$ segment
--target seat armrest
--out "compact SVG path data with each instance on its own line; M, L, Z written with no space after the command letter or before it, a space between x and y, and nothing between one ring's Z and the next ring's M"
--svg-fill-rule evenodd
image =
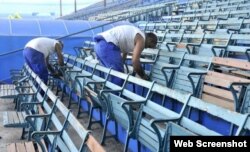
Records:
M127 101L121 104L123 106L128 105L132 105L145 104L146 102L146 100L142 101Z
M100 93L101 96L106 96L103 94L108 93L122 93L123 90L121 89L117 90L105 89L103 90L101 90Z
M188 75L188 79L189 79L192 86L193 94L195 97L196 95L196 90L197 88L195 86L194 81L192 77L192 76L196 75L200 76L205 75L208 73L206 72L190 72Z
M229 86L229 88L231 91L233 95L234 99L234 105L235 111L239 112L240 107L239 103L240 104L238 101L237 91L234 89L234 86L241 86L250 85L250 82L232 82Z
M168 64L170 65L164 66L160 69L162 70L171 69L176 70L174 69L179 69L180 67L180 65L172 65Z
M40 105L44 102L25 102L21 103L21 104L20 108L22 112L23 109L24 111L33 110L30 108L33 108L35 104L36 105Z

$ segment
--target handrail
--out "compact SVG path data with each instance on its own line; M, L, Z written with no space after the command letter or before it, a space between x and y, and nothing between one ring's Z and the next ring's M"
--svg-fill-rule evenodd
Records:
M9 52L0 54L0 57L11 54L18 52L23 50L23 47L22 49L18 49L14 51Z

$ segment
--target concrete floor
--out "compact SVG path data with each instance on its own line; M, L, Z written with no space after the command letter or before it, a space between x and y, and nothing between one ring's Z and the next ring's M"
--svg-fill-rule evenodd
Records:
M5 128L3 125L3 112L6 111L10 111L14 110L14 104L11 99L0 99L0 137L1 135L0 144L0 151L3 152L7 151L7 149L6 148L9 143L18 142L22 142L22 140L20 140L21 134L21 129L9 128Z
M12 99L0 99L0 137L1 135L0 144L0 152L4 152L7 151L7 145L14 142L23 142L27 140L20 140L21 134L21 128L7 128L3 127L3 111L10 111L14 110L14 104ZM118 152L123 151L123 145L117 141L113 138L107 138L105 142L104 149L108 152ZM100 140L103 129L99 124L93 124L91 129L92 131L93 136L100 142ZM81 124L86 128L88 120L88 115L86 114L82 114L80 118L78 119ZM71 107L73 113L76 114L77 108L76 104ZM67 104L68 98L66 97L65 96L64 103Z

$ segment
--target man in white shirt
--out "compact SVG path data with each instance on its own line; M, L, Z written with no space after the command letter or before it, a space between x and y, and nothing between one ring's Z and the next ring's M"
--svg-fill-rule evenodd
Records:
M147 80L149 79L148 75L145 74L145 72L141 66L140 60L141 52L142 52L144 48L155 48L157 44L157 36L153 33L148 33L144 34L141 30L134 26L130 25L120 25L122 26L117 26L111 29L104 32L100 33L94 38L96 42L95 49L95 53L96 51L97 58L103 66L108 67L121 72L124 72L123 62L124 63L126 59L127 53L132 52L133 52L132 61L134 71L143 79ZM123 81L121 79L113 77L111 81L116 84L121 85L122 85Z
M48 78L48 68L52 75L58 75L58 73L54 71L50 64L49 63L49 56L54 53L57 54L58 60L58 64L62 66L64 64L63 61L63 57L62 53L63 43L60 41L53 39L44 37L41 37L33 39L26 44L24 49L23 51L23 55L25 59L25 61L34 72L43 80L45 84L47 84Z

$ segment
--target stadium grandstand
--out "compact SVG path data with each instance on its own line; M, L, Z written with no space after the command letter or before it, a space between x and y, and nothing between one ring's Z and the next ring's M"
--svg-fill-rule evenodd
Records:
M81 9L75 0L74 11L66 14L50 12L47 16L37 12L27 16L17 13L8 18L0 18L0 135L0 151L15 152L55 152L81 152L85 151L98 152L118 152L122 151L141 152L170 152L193 151L188 146L195 148L190 142L197 138L208 142L200 144L200 150L219 151L222 146L228 151L233 151L236 146L238 151L249 151L250 147L244 147L244 140L249 141L250 127L250 0L102 0ZM141 79L135 72L132 63L133 53L129 53L124 63L124 73L105 67L98 61L95 50L95 42L94 37L98 34L120 25L132 25L147 33L151 32L155 34L158 40L156 48L146 48L141 52L140 63L148 76L148 80ZM39 37L47 37L63 41L63 65L57 64L58 56L50 56L49 62L54 70L60 72L61 76L50 75L47 84L36 74L24 60L23 53L25 44L32 39ZM111 77L119 78L124 82L121 86L111 82ZM174 137L189 142L182 146L173 142ZM180 138L184 136L189 138Z

